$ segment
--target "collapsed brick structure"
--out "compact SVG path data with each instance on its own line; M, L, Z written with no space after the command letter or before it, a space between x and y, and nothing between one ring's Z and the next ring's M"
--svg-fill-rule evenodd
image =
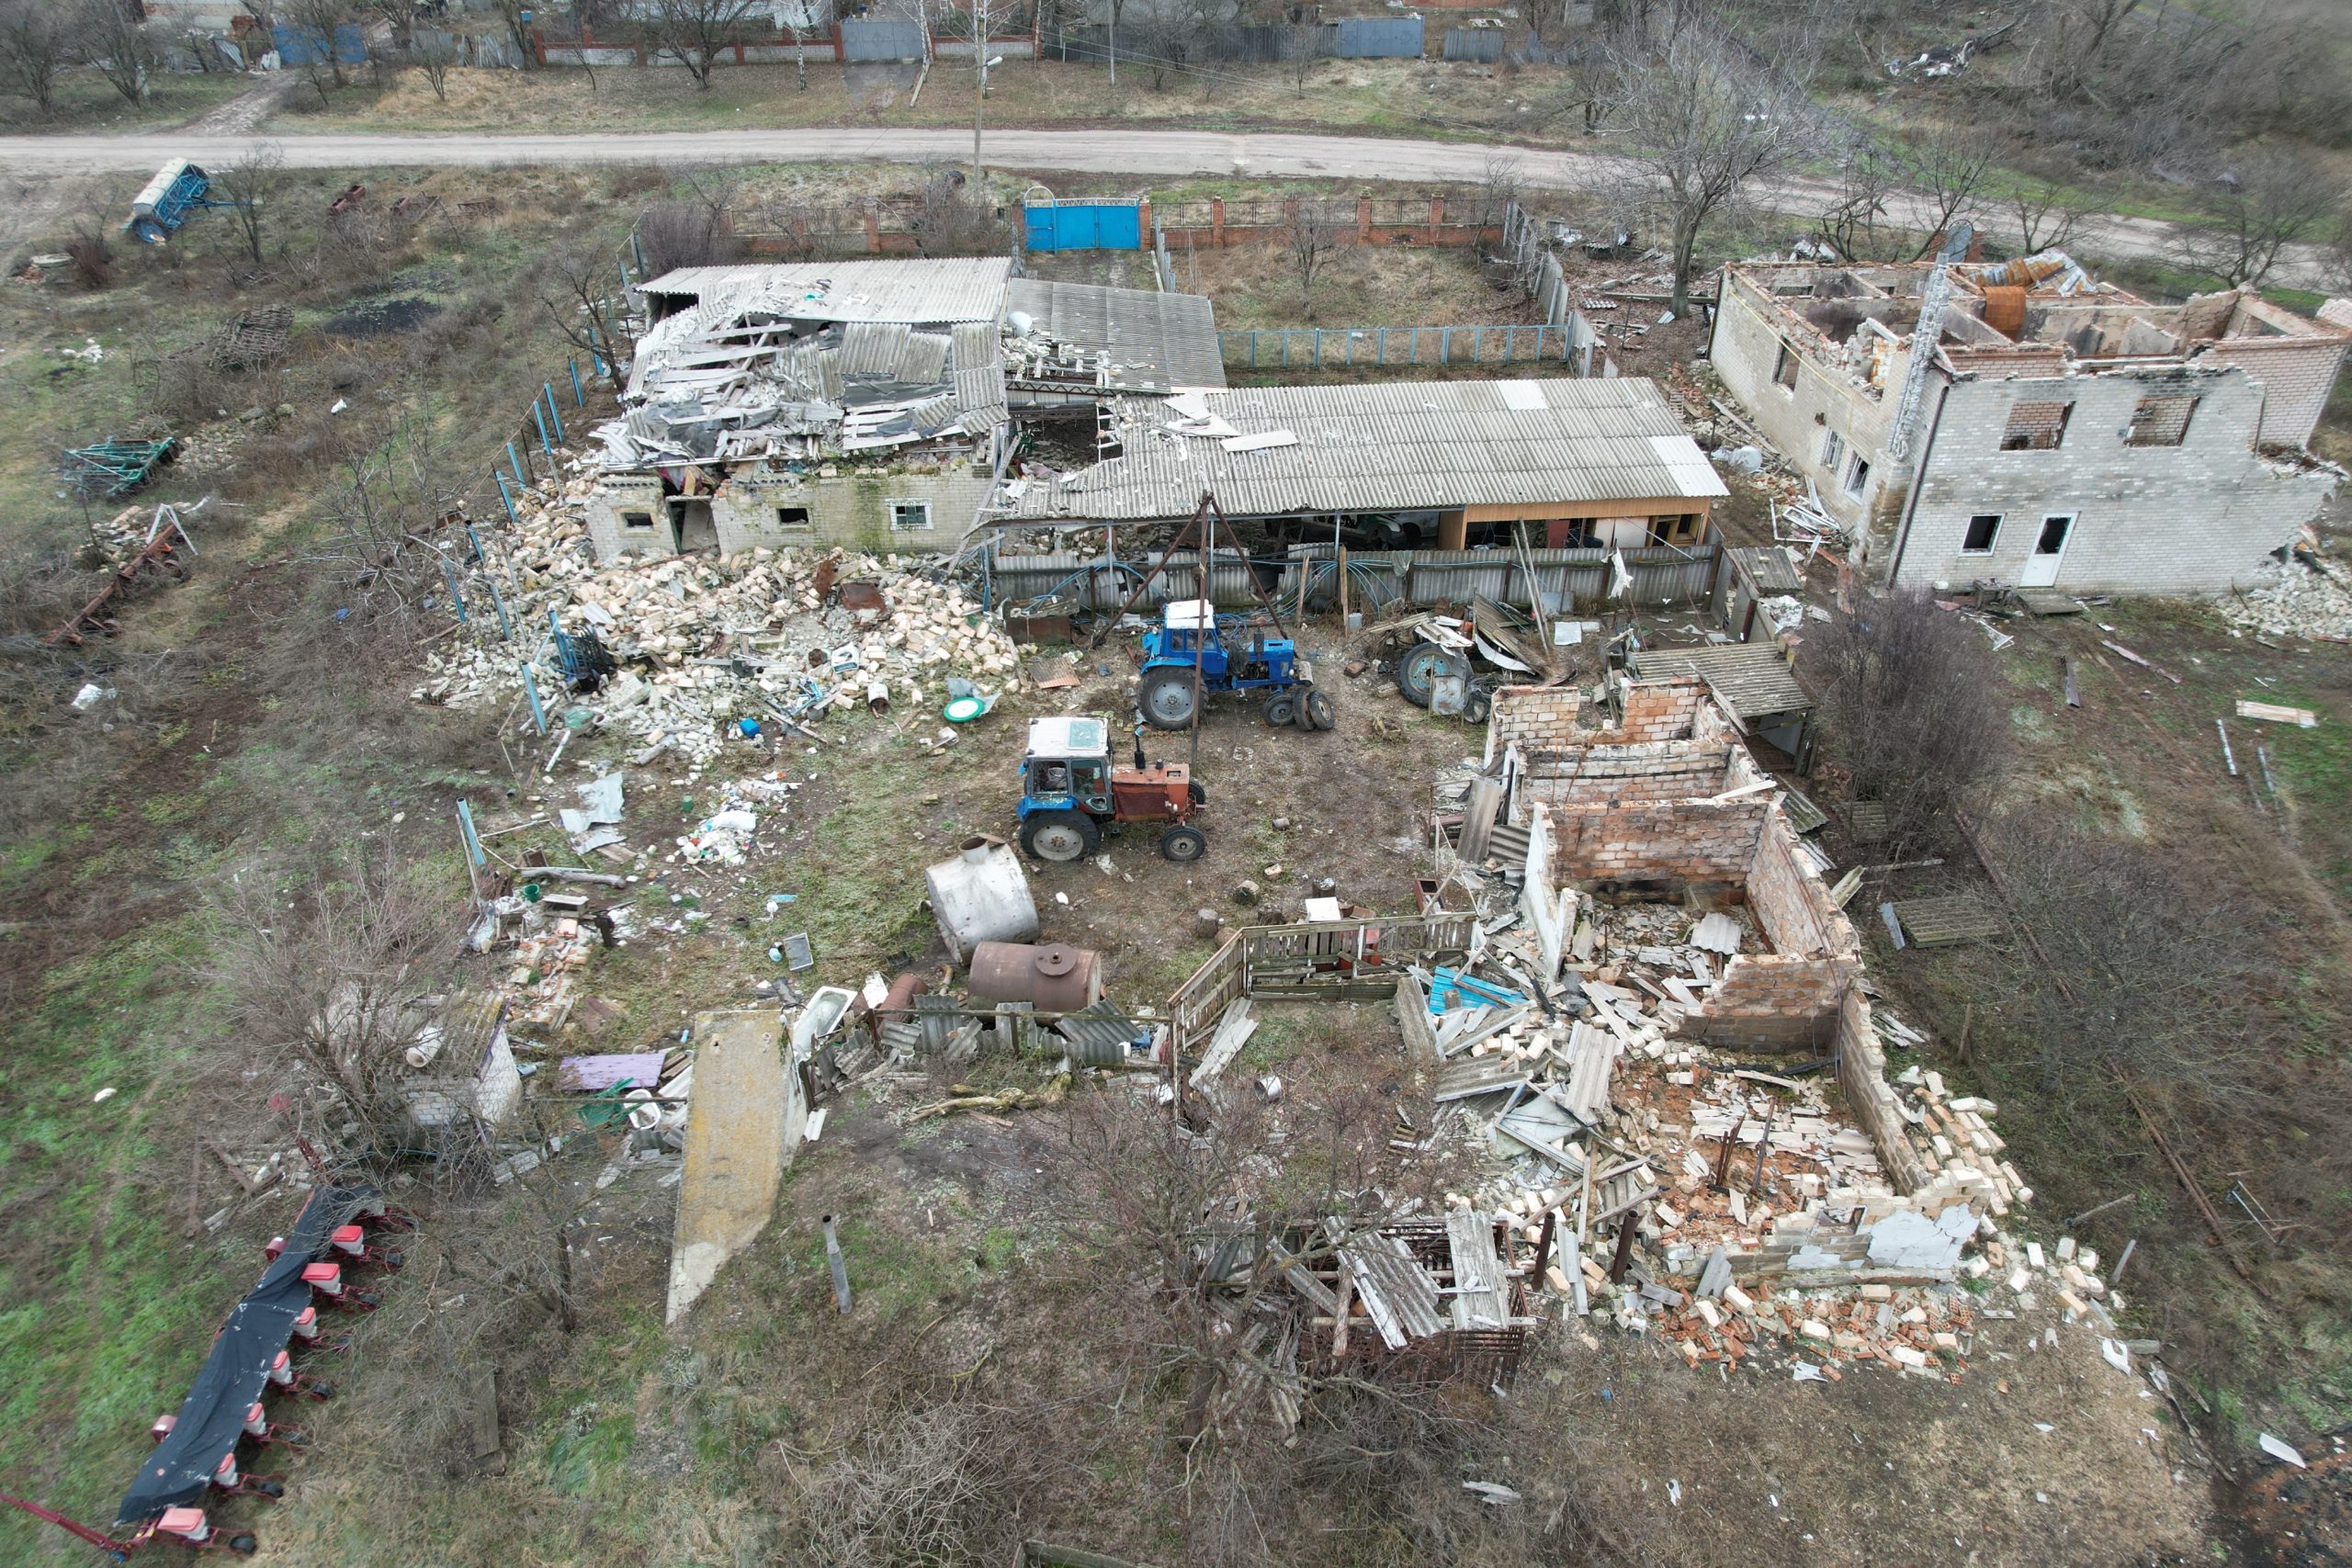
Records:
M1826 1051L1838 1032L1839 1006L1860 967L1859 940L1787 822L1771 786L1700 680L1679 679L1623 684L1613 715L1594 710L1574 687L1526 687L1498 693L1489 727L1488 760L1503 759L1510 821L1538 828L1552 846L1549 882L1607 897L1679 901L1697 908L1745 906L1770 951L1733 957L1689 1032L1710 1043L1774 1051Z

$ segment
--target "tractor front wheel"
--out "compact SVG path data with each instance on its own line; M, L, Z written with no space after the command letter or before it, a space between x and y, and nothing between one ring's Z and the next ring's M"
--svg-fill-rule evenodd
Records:
M1159 839L1159 850L1164 858L1172 863L1188 863L1198 860L1204 854L1207 844L1205 835L1199 829L1189 826L1180 825L1168 829Z
M1458 671L1467 673L1467 661L1459 660L1447 649L1429 642L1418 642L1398 658L1395 667L1395 679L1400 693L1418 706L1430 706L1433 682L1440 674Z
M227 1551L232 1554L242 1556L252 1556L257 1550L257 1538L250 1533L239 1533L226 1537L224 1544Z
M1286 693L1271 699L1265 705L1264 717L1271 728L1290 728L1296 723L1298 713L1298 704L1295 694Z
M1138 694L1138 706L1146 722L1153 728L1168 730L1182 730L1193 723L1196 705L1194 698L1195 672L1189 669L1168 667L1146 674Z
M1100 829L1091 818L1079 811L1057 811L1034 814L1023 822L1020 835L1023 847L1035 859L1061 864L1075 862L1094 852L1100 842Z
M1318 690L1310 690L1304 694L1301 704L1301 713L1307 728L1328 731L1336 727L1336 708L1327 694Z

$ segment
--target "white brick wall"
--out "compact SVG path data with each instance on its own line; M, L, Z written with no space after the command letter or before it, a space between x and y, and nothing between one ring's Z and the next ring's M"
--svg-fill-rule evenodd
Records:
M2062 590L2145 594L2215 593L2252 581L2265 555L2287 542L2316 512L2333 487L2325 476L2285 473L2258 458L2250 447L2265 405L2265 389L2239 369L2171 371L2161 376L2116 374L1954 383L1941 404L1908 524L1890 569L1897 584L1917 586L1985 579L2018 583L2046 514L2075 515L2055 584ZM2120 438L2142 395L2182 391L2200 397L2182 446L2127 447ZM2014 400L2056 399L2075 404L2063 444L2055 450L2004 452L1998 446ZM2004 517L1990 554L1962 554L1961 547L1971 515Z

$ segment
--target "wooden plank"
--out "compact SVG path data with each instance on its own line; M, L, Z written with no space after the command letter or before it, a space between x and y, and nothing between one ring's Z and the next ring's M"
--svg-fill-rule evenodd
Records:
M2291 724L2306 728L2317 726L2319 716L2312 710L2239 698L2235 704L2236 716L2245 718Z
M1495 1248L1493 1222L1485 1213L1454 1211L1446 1215L1447 1238L1454 1272L1454 1292L1451 1299L1453 1325L1458 1330L1504 1326L1508 1321L1502 1265Z

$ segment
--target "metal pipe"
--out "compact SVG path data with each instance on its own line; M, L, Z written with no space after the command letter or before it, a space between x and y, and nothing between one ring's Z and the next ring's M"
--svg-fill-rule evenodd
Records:
M839 1311L845 1315L852 1310L852 1298L843 1253L839 1241L835 1215L828 1213L820 1217L827 1258Z

